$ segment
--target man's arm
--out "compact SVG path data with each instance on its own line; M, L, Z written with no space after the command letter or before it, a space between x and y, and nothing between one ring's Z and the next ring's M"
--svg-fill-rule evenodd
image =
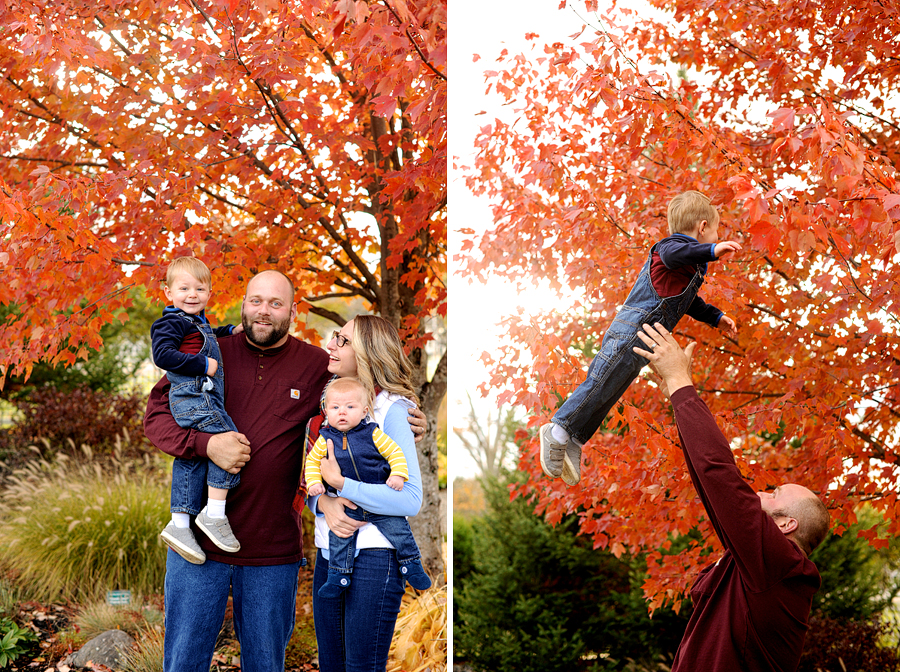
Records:
M648 359L661 378L673 405L676 422L689 474L717 535L724 546L732 552L744 580L751 589L762 590L781 579L802 560L799 550L778 528L774 522L762 509L759 498L742 477L734 459L729 443L706 405L699 397L693 387L690 374L690 361L695 348L694 342L682 350L670 333L658 323L655 329L646 324L639 336L649 349L634 348L636 353Z
M171 414L168 401L169 381L164 377L152 388L148 401L144 419L144 433L154 446L170 455L184 459L207 458L230 473L238 473L250 458L249 440L242 434L231 432L213 435L181 427L177 424Z
M408 422L414 434L414 442L418 444L424 437L427 427L427 419L424 413L416 406L411 406L408 410Z

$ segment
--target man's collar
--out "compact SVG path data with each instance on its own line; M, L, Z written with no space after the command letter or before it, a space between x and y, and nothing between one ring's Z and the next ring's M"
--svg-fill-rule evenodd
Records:
M248 339L245 331L237 335L242 339L245 346L250 352L256 355L267 356L275 356L285 351L290 345L291 341L294 337L289 335L283 344L276 347L263 349L256 346Z

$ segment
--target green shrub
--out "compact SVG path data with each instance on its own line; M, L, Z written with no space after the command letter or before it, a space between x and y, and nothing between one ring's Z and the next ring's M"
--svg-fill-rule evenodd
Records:
M43 460L33 461L13 474L0 495L0 560L17 575L17 580L29 586L36 598L50 600L65 598L83 600L98 596L108 589L129 589L142 595L162 592L166 557L157 535L168 518L168 483L154 475L156 469L148 454L143 461L127 462L112 459L106 468L97 463L75 465L64 454L58 454L53 463Z
M858 536L859 532L877 525L885 525L883 516L869 507L864 507L857 511L858 522L850 527L840 536L829 534L820 546L809 557L816 565L822 578L822 586L813 599L813 614L838 621L870 621L888 608L900 590L900 538L890 538L886 548L876 549L865 539Z
M18 626L15 622L8 618L0 618L0 668L5 668L20 656L28 653L37 646L38 638L36 634L30 630Z
M459 594L465 587L469 576L471 575L475 568L474 532L472 522L464 518L454 516L453 521L453 571L454 593ZM457 622L459 610L459 600L453 600L453 623Z
M641 562L617 560L612 554L593 549L590 538L578 535L578 517L571 515L554 528L533 513L533 505L519 497L510 502L506 483L485 480L483 484L489 511L481 518L472 520L470 541L466 527L454 528L454 555L457 551L457 533L461 533L461 554L464 576L461 587L454 582L454 639L456 656L471 663L476 670L538 672L621 669L628 659L654 662L661 654L670 660L684 629L685 620L661 609L650 620L639 589L643 568Z

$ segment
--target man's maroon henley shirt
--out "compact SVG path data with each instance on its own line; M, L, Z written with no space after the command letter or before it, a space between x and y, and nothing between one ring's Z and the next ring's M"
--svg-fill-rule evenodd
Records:
M241 472L241 483L227 494L227 513L231 526L242 547L238 553L226 553L213 546L203 533L194 533L209 559L229 564L259 566L291 563L302 559L302 544L299 514L291 505L300 479L303 457L303 439L307 421L319 412L320 396L331 375L327 370L328 356L324 350L292 337L283 345L273 349L261 350L248 343L245 333L218 339L223 359L225 387L225 408L237 427L250 441L250 459ZM146 436L156 447L173 456L188 459L207 456L207 444L212 435L179 427L171 416L168 401L168 380L163 377L151 391L144 422Z
M687 466L711 523L726 550L718 562L702 570L691 591L693 610L671 672L760 672L765 671L794 672L798 665L808 624L812 598L822 581L815 566L762 509L759 498L740 474L728 443L708 408L691 386L675 390L671 400Z

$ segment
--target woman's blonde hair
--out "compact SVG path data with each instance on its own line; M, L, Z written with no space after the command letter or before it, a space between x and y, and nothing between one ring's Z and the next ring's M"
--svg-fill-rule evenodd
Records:
M353 336L351 343L357 361L357 376L365 387L370 397L374 399L376 388L403 396L419 404L412 380L412 366L404 351L397 331L393 325L382 317L370 315L359 315L354 318Z

